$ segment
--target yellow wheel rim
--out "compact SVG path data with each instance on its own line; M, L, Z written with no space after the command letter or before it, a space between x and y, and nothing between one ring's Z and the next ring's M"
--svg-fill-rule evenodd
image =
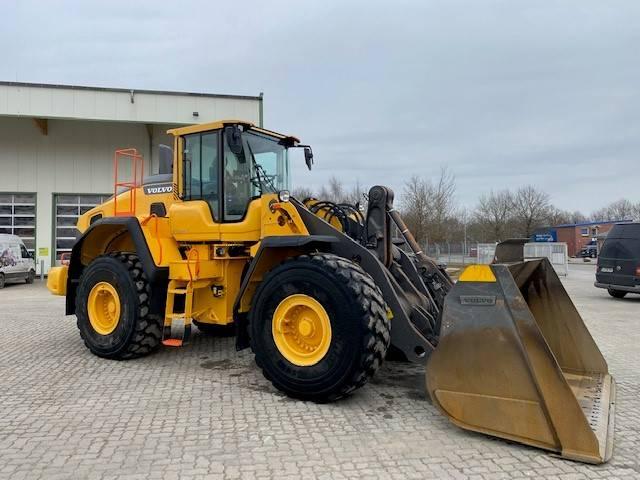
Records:
M118 294L114 287L110 283L104 282L98 282L92 289L89 295L88 302L88 312L90 323L94 330L101 335L107 335L113 332L118 324L120 316L120 302Z
M272 333L276 346L281 354L290 362L299 366L310 366L319 362L328 352L331 342L331 325L329 317L323 306L315 298L302 294L294 294L282 300L275 310L272 321Z

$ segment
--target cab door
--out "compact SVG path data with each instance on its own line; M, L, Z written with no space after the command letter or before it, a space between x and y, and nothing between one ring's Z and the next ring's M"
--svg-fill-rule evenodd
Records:
M189 134L179 137L177 142L178 152L178 163L179 189L182 202L173 203L169 209L171 230L174 237L179 241L216 241L220 238L221 198L220 137L219 131L209 131Z

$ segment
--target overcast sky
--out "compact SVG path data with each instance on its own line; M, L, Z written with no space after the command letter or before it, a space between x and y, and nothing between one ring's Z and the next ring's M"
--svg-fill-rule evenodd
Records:
M548 191L557 207L588 212L623 196L640 201L640 0L515 1L448 0L335 2L331 1L193 2L128 1L82 2L3 0L0 21L0 43L3 47L0 80L255 95L265 93L265 127L296 135L313 146L317 164L311 175L296 167L294 182L318 187L334 173L348 185L381 183L391 186L400 197L404 181L413 174L436 178L441 166L448 166L456 177L459 203L471 207L482 192L531 183Z

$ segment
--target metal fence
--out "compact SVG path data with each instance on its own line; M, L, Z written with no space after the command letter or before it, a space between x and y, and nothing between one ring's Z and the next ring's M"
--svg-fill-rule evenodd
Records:
M467 265L477 263L476 252L476 243L452 242L450 243L430 243L424 246L425 253L436 260L439 263L450 265Z
M541 242L539 243L527 243L524 247L524 255L525 259L529 259L545 257L549 259L555 270L558 275L568 276L568 255L567 244L563 242Z
M424 246L425 253L440 263L455 266L461 266L473 264L491 264L494 260L497 243L467 243L457 242L455 243L431 243ZM547 257L559 275L568 275L568 255L566 243L556 242L526 243L524 249L524 258L529 259Z
M497 243L477 243L477 251L476 258L478 264L491 264L494 260Z

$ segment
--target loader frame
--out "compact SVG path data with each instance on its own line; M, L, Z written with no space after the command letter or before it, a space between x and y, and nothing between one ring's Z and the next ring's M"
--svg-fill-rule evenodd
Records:
M73 248L69 264L50 272L48 286L53 293L66 296L66 314L76 313L83 340L99 356L122 359L145 355L161 345L181 346L188 341L191 324L224 327L235 324L237 349L251 346L267 378L280 377L273 384L293 397L330 402L362 386L381 364L390 344L410 362L426 364L426 385L434 404L459 427L555 451L568 458L599 464L611 457L615 386L604 359L547 259L525 262L522 257L524 240L505 241L497 247L495 265L466 267L455 285L444 267L425 254L393 206L393 191L378 185L369 190L367 217L362 215L357 206L310 199L301 202L272 187L249 199L243 218L232 222L213 216L211 205L203 197L186 199L183 195L183 135L217 130L233 132L234 148L242 148L242 131L256 127L234 120L171 130L175 138L173 184L159 192L148 190L138 180L126 184L129 191L118 193L116 177L115 197L83 215L77 225L82 232ZM317 335L325 348L333 337L337 341L309 364L306 355L317 347L300 339ZM337 375L315 390L305 383L307 374L320 378L318 371ZM115 208L118 195L129 196L132 208L125 216ZM296 146L298 140L262 130L285 148ZM288 338L301 348L274 351L271 345ZM337 354L358 355L356 360L344 357L336 364L349 366L344 371L327 364ZM172 331L173 320L183 321L183 338L177 338ZM104 332L91 326L108 317L111 322ZM218 194L225 192L223 174L218 179ZM99 309L90 300L104 294ZM119 317L121 301L130 314ZM334 322L342 334L331 337ZM292 370L319 365L318 370ZM107 337L118 329L124 334Z

